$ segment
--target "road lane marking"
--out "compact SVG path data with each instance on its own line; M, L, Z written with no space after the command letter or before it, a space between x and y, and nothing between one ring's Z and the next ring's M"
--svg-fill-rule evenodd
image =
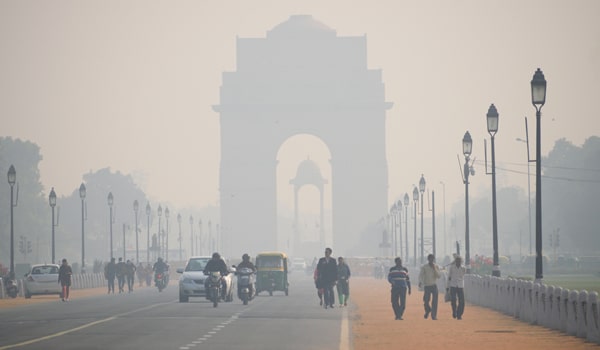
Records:
M77 327L45 336L38 338L32 339L18 343L1 346L0 350L4 350L28 345L42 341L47 340L68 334L74 332L97 325L103 323L114 320L118 318L132 314L136 312L142 311L154 308L163 305L169 304L174 302L170 302L166 303L163 303L151 305L120 314L103 319L91 322Z

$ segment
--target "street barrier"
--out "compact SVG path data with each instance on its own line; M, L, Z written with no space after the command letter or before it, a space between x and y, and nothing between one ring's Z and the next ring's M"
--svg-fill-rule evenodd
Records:
M106 286L107 284L106 280L103 273L96 273L92 274L76 274L72 275L72 289L79 289L96 288ZM24 279L18 279L17 284L19 291L18 297L24 297ZM8 298L5 291L4 281L0 278L0 299Z
M470 303L495 310L529 323L556 330L585 339L591 342L600 344L600 309L597 292L569 290L558 287L511 278L502 278L491 276L483 276L470 274L465 276L465 298Z

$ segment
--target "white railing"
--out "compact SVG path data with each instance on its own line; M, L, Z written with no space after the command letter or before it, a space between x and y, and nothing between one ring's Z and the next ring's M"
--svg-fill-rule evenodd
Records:
M560 331L600 344L600 310L597 292L593 292L570 290L524 280L470 274L465 276L465 299L471 303L496 310L524 321Z

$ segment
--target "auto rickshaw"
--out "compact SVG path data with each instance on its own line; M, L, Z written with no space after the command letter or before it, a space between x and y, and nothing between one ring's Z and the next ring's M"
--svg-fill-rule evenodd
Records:
M272 296L274 291L283 291L287 297L288 293L288 259L286 254L282 252L273 251L269 252L264 252L260 253L256 256L255 265L257 269L256 284L256 295L263 291L267 291Z

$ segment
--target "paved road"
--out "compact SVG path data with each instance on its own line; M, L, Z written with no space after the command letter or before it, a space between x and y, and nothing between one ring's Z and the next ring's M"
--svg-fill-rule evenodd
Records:
M131 294L107 295L76 299L66 302L55 301L8 308L0 310L0 350L16 348L23 349L209 349L336 349L347 346L348 336L345 309L322 310L318 305L311 276L293 272L290 276L290 296L275 292L275 296L260 295L246 307L237 298L234 302L220 304L217 309L205 300L191 298L189 303L178 303L176 281L160 294L155 288L140 289ZM345 339L339 341L342 333Z

